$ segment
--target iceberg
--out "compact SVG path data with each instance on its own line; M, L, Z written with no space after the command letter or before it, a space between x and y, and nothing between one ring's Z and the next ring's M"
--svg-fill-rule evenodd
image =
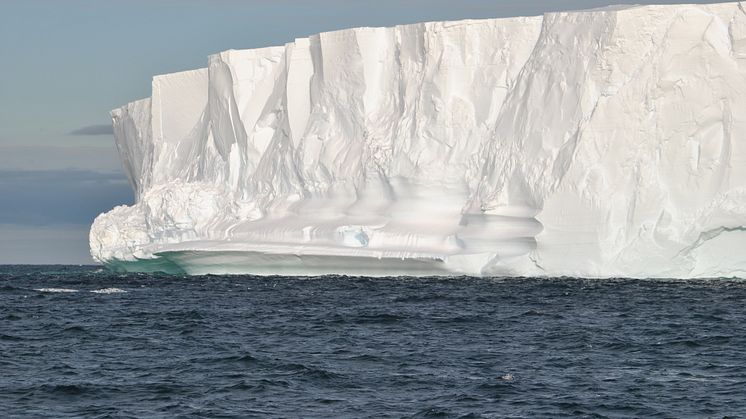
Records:
M137 199L133 206L119 206L96 218L89 233L92 258L119 271L160 271L192 274L321 275L424 275L630 277L657 278L746 277L746 12L741 2L706 5L630 6L512 18L421 23L385 28L358 28L318 34L275 47L226 51L208 57L208 68L158 76L152 79L152 96L112 111L116 145Z

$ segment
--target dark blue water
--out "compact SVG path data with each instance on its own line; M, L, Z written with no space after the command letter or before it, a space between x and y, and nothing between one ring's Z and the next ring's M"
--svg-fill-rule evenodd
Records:
M628 416L713 417L746 416L746 282L726 280L689 281L490 279L334 278L182 277L113 274L91 267L0 267L0 417L252 417L493 417Z

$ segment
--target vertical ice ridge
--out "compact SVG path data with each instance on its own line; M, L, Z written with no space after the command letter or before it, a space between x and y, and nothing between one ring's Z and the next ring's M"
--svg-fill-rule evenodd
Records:
M116 146L120 155L125 173L135 193L135 199L138 200L144 190L149 187L152 170L153 143L151 138L150 115L151 99L147 98L129 104L121 108L113 110L111 114L116 140Z

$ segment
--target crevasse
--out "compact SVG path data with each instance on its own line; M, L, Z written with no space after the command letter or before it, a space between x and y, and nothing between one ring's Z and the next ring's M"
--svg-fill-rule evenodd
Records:
M634 6L516 18L424 23L386 28L359 28L318 34L277 47L223 52L209 57L208 68L154 77L151 97L112 111L117 148L136 195L134 206L119 206L95 219L89 239L93 258L116 270L200 273L400 275L489 275L611 277L746 277L746 13L741 2L710 5Z

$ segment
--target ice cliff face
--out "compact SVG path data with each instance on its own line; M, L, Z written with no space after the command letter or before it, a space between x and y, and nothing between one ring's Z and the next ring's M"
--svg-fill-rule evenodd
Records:
M208 68L154 77L151 97L112 111L118 149L136 195L136 205L118 207L96 219L90 233L92 257L116 269L200 273L417 275L434 274L577 276L586 277L746 277L746 11L741 2L712 5L650 6L549 14L538 17L427 23L385 28L361 28L319 34L278 47L224 52L209 57Z

